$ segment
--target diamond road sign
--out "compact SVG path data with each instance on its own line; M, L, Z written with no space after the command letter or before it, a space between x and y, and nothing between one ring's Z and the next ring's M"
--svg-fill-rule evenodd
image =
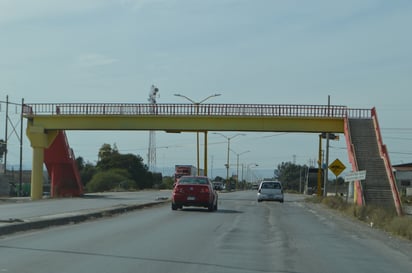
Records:
M335 159L329 166L329 169L336 175L334 176L339 176L346 167L345 166L339 159Z

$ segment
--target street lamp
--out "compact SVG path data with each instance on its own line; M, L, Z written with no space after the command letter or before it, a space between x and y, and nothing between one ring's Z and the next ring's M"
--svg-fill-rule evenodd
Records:
M174 94L175 96L182 97L186 99L196 105L198 105L213 97L221 96L221 94L213 94L209 96L198 102L195 101L184 95L180 94Z
M250 150L245 151L241 153L236 153L235 151L231 150L231 151L237 155L237 165L236 163L237 169L237 174L236 187L236 189L238 185L237 184L239 180L239 159L240 155L250 152ZM243 169L242 172L242 177L241 181L243 181Z
M227 136L223 134L215 132L214 134L218 134L227 139L228 143L227 148L227 161L226 166L227 172L226 179L226 183L229 184L229 177L230 157L230 140L238 136L245 136L245 134L241 134L241 133L234 135L230 137ZM227 187L230 191L230 188L228 184Z
M251 178L252 174L251 176L252 170L251 172L251 167L256 167L260 166L256 163L251 163L247 165L247 178L249 181L247 182L252 183Z
M214 97L220 96L222 94L214 94L207 97L197 102L186 96L181 94L174 94L174 96L181 97L185 98L196 106L196 112L198 115L198 110L199 110L198 106L202 103L211 98ZM199 165L200 167L199 150L199 131L196 131L197 141L197 175L200 175L200 170ZM206 143L205 144L205 152L204 171L204 175L207 175L207 150L206 152L207 147ZM205 142L206 142L206 131L205 133Z

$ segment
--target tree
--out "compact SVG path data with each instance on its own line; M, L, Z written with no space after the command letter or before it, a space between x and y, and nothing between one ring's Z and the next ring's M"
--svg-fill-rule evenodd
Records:
M216 176L214 179L214 181L219 182L223 182L225 179L219 176Z
M147 166L143 163L143 159L141 156L132 154L120 154L115 144L113 146L105 143L100 147L98 154L98 161L94 167L92 163L85 163L82 157L76 159L77 163L83 183L86 184L88 190L107 190L111 187L119 187L119 183L127 180L126 187L121 186L124 188L133 188L137 189L152 188L155 184L160 185L162 182L162 178L161 174L153 173L149 172ZM113 183L102 177L102 173L109 176L113 181ZM95 185L99 183L99 187ZM92 183L91 186L87 184Z
M278 165L274 172L275 176L275 178L282 182L285 189L288 190L299 191L299 185L303 177L301 177L301 170L303 169L307 169L306 165L301 166L290 162L282 162L282 163Z
M161 189L172 189L174 184L174 177L172 176L164 176L166 177L162 177L162 182L159 187Z
M76 160L77 165L80 175L81 180L84 186L85 185L92 179L92 178L96 173L97 171L95 166L90 162L85 162L83 158L84 157L77 157Z
M104 160L110 157L115 154L119 154L116 144L114 144L114 148L112 148L110 144L105 143L105 144L101 145L103 146L99 149L98 155L98 159L99 161Z
M107 153L104 157L99 160L96 166L100 171L106 171L112 169L125 169L129 173L131 178L136 182L137 187L141 189L146 188L150 186L149 182L151 177L148 173L147 166L143 165L143 160L140 156L131 154L121 154L116 152L109 155Z
M7 151L7 147L6 142L2 139L0 139L0 159L3 159L4 152L5 154Z
M82 157L77 157L76 159L76 163L79 171L83 171L81 170L83 169L85 164L84 162L84 158Z
M120 154L117 149L117 147L113 148L108 144L104 144L99 151L99 160L97 163L96 168L100 171L106 171L112 169L125 169L130 174L130 178L135 181L137 188L141 189L148 188L152 187L154 183L152 173L148 172L148 167L143 163L143 159L141 156L132 154Z

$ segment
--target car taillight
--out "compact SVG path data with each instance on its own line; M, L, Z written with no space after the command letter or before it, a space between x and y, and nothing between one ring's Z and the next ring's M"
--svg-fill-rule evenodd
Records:
M200 193L209 193L210 191L208 187L203 187L200 189Z
M174 190L175 193L184 193L184 188L179 186L176 186Z

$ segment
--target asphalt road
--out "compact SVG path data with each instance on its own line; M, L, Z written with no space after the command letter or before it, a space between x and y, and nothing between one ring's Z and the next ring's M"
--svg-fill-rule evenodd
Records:
M0 237L0 271L17 273L74 272L177 272L181 273L208 272L218 273L267 272L309 273L372 272L411 272L412 264L412 243L393 238L380 231L372 229L364 224L345 219L322 207L302 202L299 196L287 195L283 204L271 202L256 203L254 191L220 194L219 211L213 212L196 208L189 208L182 211L172 211L169 204L131 212L114 217L100 219L73 225L61 226Z

